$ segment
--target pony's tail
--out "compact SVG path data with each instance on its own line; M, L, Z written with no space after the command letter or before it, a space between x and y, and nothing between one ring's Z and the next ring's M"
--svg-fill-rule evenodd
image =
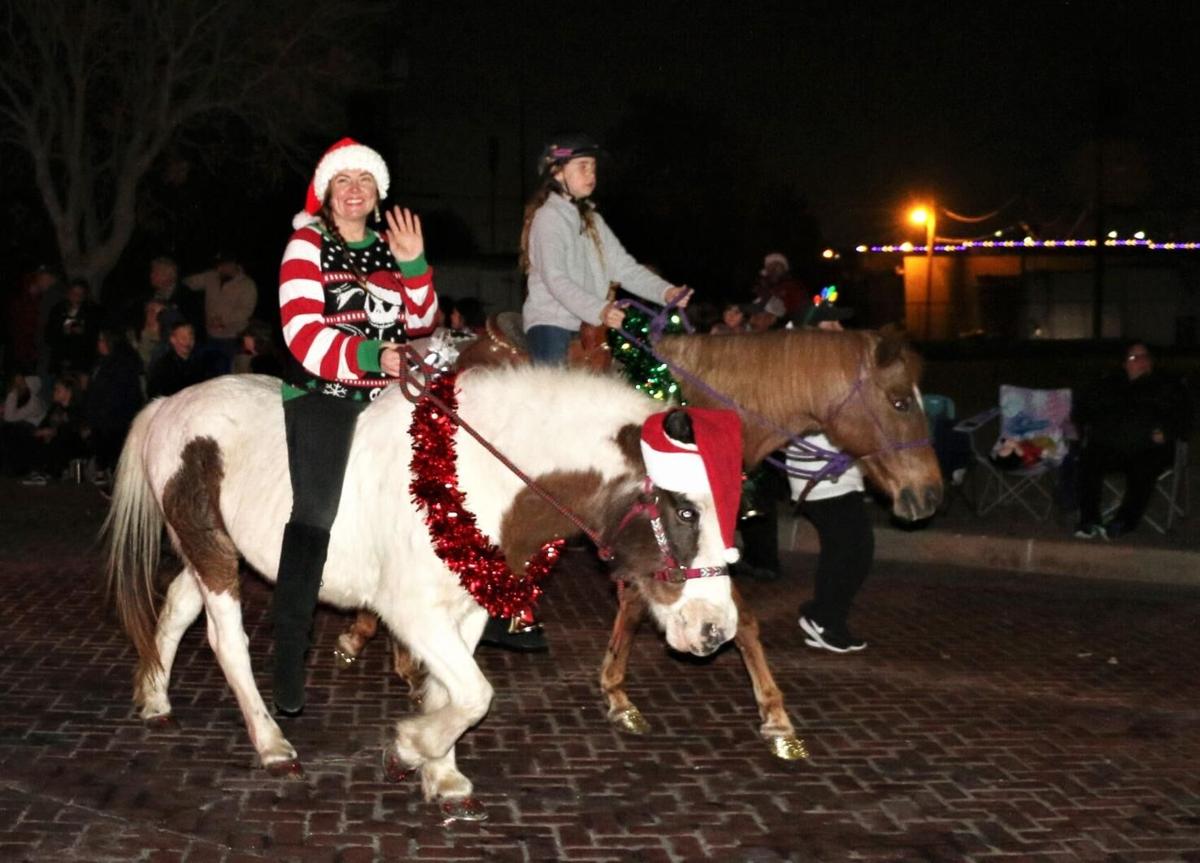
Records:
M108 597L115 607L119 620L137 650L141 672L162 667L155 638L157 615L154 584L160 552L163 517L152 490L145 464L145 446L151 424L162 403L155 400L137 415L128 435L118 463L110 510L101 529L101 536L106 548L106 576Z

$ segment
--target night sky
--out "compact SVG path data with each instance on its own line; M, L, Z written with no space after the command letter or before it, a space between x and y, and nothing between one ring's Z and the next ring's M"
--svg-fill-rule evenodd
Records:
M1194 226L1200 164L1193 90L1196 16L1178 4L1031 3L901 4L864 15L845 3L714 3L494 4L490 7L440 2L408 4L415 125L427 125L435 147L426 149L424 131L405 150L420 150L411 181L429 180L441 194L470 195L476 171L438 168L458 138L464 152L481 149L471 131L499 135L510 157L524 106L525 147L520 159L504 160L499 177L506 193L517 187L516 166L528 164L540 140L553 129L583 127L603 138L639 99L654 98L691 106L732 131L771 182L793 186L807 201L829 242L843 245L895 237L897 210L914 195L932 193L949 209L972 215L1007 205L1013 218L1066 231L1084 212L1096 185L1092 144L1100 133L1111 147L1106 194L1115 212L1153 212L1161 231ZM722 207L720 190L713 190L713 207Z
M523 200L534 184L533 159L549 134L574 128L588 131L608 147L597 198L617 233L639 258L663 266L665 276L723 294L737 293L753 279L763 252L779 247L798 259L812 259L823 246L923 238L900 218L908 202L931 195L945 208L971 216L999 209L997 218L979 226L939 222L941 236L968 236L1005 228L1047 237L1092 236L1097 179L1096 140L1106 141L1103 191L1108 225L1127 233L1143 228L1159 239L1200 238L1200 121L1193 89L1198 13L1184 4L1066 2L869 4L784 2L467 3L450 0L414 0L397 4L366 40L331 33L330 46L354 54L362 85L342 119L311 130L312 153L304 170L263 175L239 157L240 143L192 130L191 140L213 142L182 187L165 187L113 279L141 281L149 255L171 251L189 268L233 241L260 280L269 282L311 169L325 146L348 133L381 150L392 167L392 199L428 215L430 256L446 259L485 253L514 260ZM9 165L14 190L23 174Z

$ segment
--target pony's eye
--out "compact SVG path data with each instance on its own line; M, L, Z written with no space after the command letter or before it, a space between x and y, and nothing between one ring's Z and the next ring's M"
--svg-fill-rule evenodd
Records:
M904 397L891 399L891 404L894 409L900 412L906 412L910 409L912 401L911 397L906 396Z
M698 517L695 509L684 507L676 509L676 513L679 519L684 522L694 522Z

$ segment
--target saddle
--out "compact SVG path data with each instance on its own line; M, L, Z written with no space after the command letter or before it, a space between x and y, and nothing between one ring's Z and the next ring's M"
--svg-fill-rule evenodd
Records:
M505 311L489 315L486 320L483 334L460 350L455 366L459 371L478 366L491 367L529 363L528 345L523 326L522 314L515 311ZM579 337L571 339L567 362L569 366L605 371L611 366L611 352L607 343L607 326L583 324Z

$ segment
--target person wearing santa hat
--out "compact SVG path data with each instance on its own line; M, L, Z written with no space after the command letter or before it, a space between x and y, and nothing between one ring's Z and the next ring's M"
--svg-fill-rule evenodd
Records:
M283 337L287 348L282 391L293 508L284 532L273 609L275 652L272 696L278 713L295 717L304 707L305 659L332 525L338 510L344 473L358 414L404 370L400 342L432 332L437 308L431 270L426 262L420 218L398 205L385 212L386 224L381 233L370 227L371 215L379 223L379 203L387 194L390 178L386 163L377 151L346 137L329 148L316 165L302 211L296 215L281 266L279 299Z

